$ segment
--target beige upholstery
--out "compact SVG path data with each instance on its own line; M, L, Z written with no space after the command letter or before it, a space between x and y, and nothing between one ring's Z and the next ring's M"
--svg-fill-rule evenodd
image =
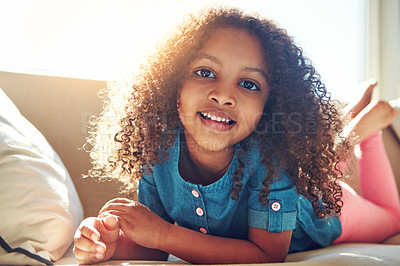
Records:
M83 145L87 136L87 122L90 116L98 114L101 109L101 100L97 95L98 91L105 87L105 82L88 80L19 74L0 72L0 86L28 120L38 128L47 139L62 159L73 180L83 205L85 216L96 216L101 207L108 200L118 196L118 187L116 183L99 183L91 179L82 179L81 175L87 173L90 166L89 154L80 149Z

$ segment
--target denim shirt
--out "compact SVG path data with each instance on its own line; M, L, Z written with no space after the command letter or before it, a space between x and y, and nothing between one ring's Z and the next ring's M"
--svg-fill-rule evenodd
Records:
M305 250L310 248L329 245L341 234L340 222L336 217L328 220L320 220L315 216L310 202L297 194L295 185L287 174L283 173L278 176L270 186L269 204L263 206L259 201L259 193L262 187L262 182L266 174L265 167L260 162L260 154L257 146L245 153L243 159L245 164L242 181L242 190L237 201L231 199L231 190L233 186L233 175L238 165L237 159L239 148L238 144L231 164L224 176L214 183L207 185L195 184L185 181L179 174L178 165L180 146L179 133L174 144L168 149L169 158L161 163L154 166L152 175L145 175L139 182L138 193L139 201L165 220L196 231L217 236L243 239L247 239L249 226L266 229L270 232L279 233L285 230L294 230L289 252Z

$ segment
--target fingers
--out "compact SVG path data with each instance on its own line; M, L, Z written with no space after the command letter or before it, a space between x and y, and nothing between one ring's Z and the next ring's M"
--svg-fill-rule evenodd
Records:
M105 250L106 249L105 244L99 241L94 241L84 236L78 231L77 231L74 237L74 243L76 247L83 251L90 252L96 252L103 253Z
M131 227L131 225L123 216L119 216L118 219L119 224L122 230L124 230L129 227Z
M100 232L95 228L96 222L97 224L96 218L92 217L84 220L79 227L77 231L78 233L78 231L84 236L87 238L92 240L93 241L98 241L100 238Z
M73 251L74 255L76 258L79 264L90 264L98 262L102 260L103 259L103 255L99 253L92 253L85 251L82 250L75 246L74 245Z
M103 226L99 228L101 236L101 240L105 243L108 244L112 244L118 240L119 234L119 225L116 217L112 215L108 215L108 216L101 218L100 221L102 222Z
M115 230L119 229L119 227L117 217L110 215L111 216L107 216L102 219L103 221L104 226L105 224L106 229L110 231L111 230Z
M91 263L98 262L104 259L111 257L114 252L115 246L117 242L119 234L119 225L115 216L108 216L103 218L98 218L92 217L84 220L79 227L74 236L74 249L73 251L79 263Z
M107 215L111 215L117 217L118 221L119 227L122 230L126 229L128 225L132 225L133 224L127 221L133 221L133 218L129 213L117 210L111 210L104 213Z
M107 205L109 203L128 203L135 202L126 198L115 198L113 199L108 201L105 205Z
M112 210L116 210L128 212L132 209L133 206L135 206L134 203L125 204L123 203L110 203L104 206L103 207L100 213L100 217L104 217L103 213L108 212Z
M124 204L129 204L134 202L130 200L125 198L116 198L114 199L113 199L107 202L102 208L99 212L99 216L104 210L104 208L105 208L111 204L119 203Z
M146 206L138 202L132 201L127 202L129 203L117 202L110 202L103 206L103 207L100 212L99 216L102 217L104 217L103 213L112 210L118 210L120 211L133 213L133 211L137 212L138 211L150 211Z
M98 241L99 237L99 232L95 229L93 225L96 221L94 218L89 218L84 220L81 225L76 232L74 236L74 247L73 252L79 263L92 263L97 262L103 259L103 255L106 251L106 247L104 243Z

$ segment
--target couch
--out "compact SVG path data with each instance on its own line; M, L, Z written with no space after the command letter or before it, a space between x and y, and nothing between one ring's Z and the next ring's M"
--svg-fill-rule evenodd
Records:
M34 245L32 240L22 236L16 245L25 245L31 254L46 258L42 261L18 252L18 246L12 246L8 240L11 249L10 253L0 247L0 264L48 264L53 263L57 265L75 265L76 261L72 252L72 243L73 233L80 220L86 217L95 216L103 204L114 197L118 197L118 184L114 182L99 182L90 178L82 178L82 174L86 173L90 166L90 162L88 154L83 147L88 129L88 121L100 112L102 104L98 96L98 91L106 86L105 82L91 80L0 72L0 87L16 106L24 117L39 130L54 150L49 159L65 168L51 166L60 172L63 178L57 180L62 188L67 191L68 197L62 197L50 188L48 194L55 193L58 198L53 202L62 202L62 215L56 209L55 214L64 224L60 229L38 231L38 244ZM291 254L287 257L286 264L307 265L400 265L400 235L396 235L379 244L361 243L354 243L342 244L305 252ZM400 189L400 144L398 136L392 129L385 129L383 133L385 145ZM30 207L36 200L32 200L30 205L26 202L13 209L13 211L23 210L18 226L8 228L6 232L0 224L0 235L10 238L22 232L21 228L30 221L23 221L25 217L29 217ZM9 193L11 197L15 194L5 190L9 182L17 182L13 179L7 181L0 175L0 185L0 195ZM126 265L141 264L145 262L131 261L109 261L101 264ZM184 261L172 257L169 262L146 262L155 264L184 264ZM11 199L0 203L0 210L6 210L11 203ZM31 187L24 197L29 197L35 189ZM57 250L46 250L46 245L52 247L57 245ZM32 225L32 231L43 224L36 223ZM64 235L54 240L48 240L55 235ZM27 175L21 182L31 180L31 176ZM0 213L0 217L5 217L7 213ZM2 161L0 159L0 174L1 174ZM44 178L49 181L52 176ZM10 233L13 229L17 233ZM38 198L39 203L43 198ZM400 120L400 114L396 120Z

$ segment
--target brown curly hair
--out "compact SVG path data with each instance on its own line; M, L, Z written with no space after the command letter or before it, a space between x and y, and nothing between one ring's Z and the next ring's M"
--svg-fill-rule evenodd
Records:
M129 82L122 84L115 83L109 85L104 108L88 141L93 147L90 152L93 167L89 172L89 176L118 179L122 184L122 190L129 198L135 195L137 181L156 164L167 158L166 150L174 143L179 122L177 109L178 91L186 77L187 67L212 31L220 27L231 27L248 31L259 39L264 51L265 60L269 65L269 80L270 94L260 121L253 133L240 143L242 150L238 157L239 166L234 175L234 184L231 191L233 199L237 199L242 187L243 170L246 166L241 158L249 149L249 140L257 140L262 154L262 164L266 166L266 173L259 199L261 203L266 204L270 185L279 172L285 170L292 178L297 188L298 193L311 200L316 215L321 218L340 213L342 192L338 182L341 173L338 169L339 153L336 149L343 123L336 102L331 99L310 61L303 56L302 49L295 45L293 39L273 22L255 15L250 16L237 9L229 8L214 8L186 16L182 24L158 47L153 55L148 57L146 64L141 65L139 73Z

